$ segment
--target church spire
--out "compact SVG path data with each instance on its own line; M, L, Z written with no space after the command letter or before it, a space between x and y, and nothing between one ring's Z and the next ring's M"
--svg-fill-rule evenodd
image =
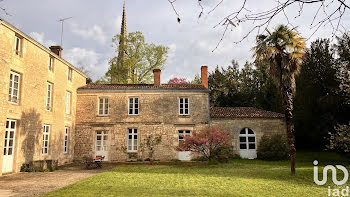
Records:
M126 38L127 34L126 19L125 2L124 0L123 9L122 19L121 28L121 36L124 38Z

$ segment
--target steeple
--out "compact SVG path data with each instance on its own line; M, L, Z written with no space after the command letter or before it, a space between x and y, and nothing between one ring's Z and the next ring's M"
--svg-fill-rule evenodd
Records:
M127 33L126 22L125 3L124 1L123 8L122 20L121 27L121 35L124 37L126 37Z

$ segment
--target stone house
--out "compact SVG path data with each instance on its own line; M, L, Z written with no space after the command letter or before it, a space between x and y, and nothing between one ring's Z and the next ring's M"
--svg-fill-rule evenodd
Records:
M3 150L0 159L0 174L11 172L19 172L22 164L34 161L57 160L60 165L65 163L72 162L74 150L74 129L77 95L77 88L86 84L86 76L73 66L61 58L62 47L53 47L49 50L5 21L0 19L0 149Z
M61 58L62 48L58 46L46 48L28 36L5 21L0 19L0 148L3 152L0 156L0 176L4 173L19 172L22 164L33 164L48 165L48 161L55 162L59 165L82 159L82 157L101 155L108 161L128 161L148 157L147 152L143 150L141 145L147 136L162 136L161 143L155 152L154 158L166 161L174 159L191 160L191 153L185 151L177 152L176 148L185 135L190 135L195 130L200 130L212 125L217 125L231 131L235 139L233 147L243 158L255 158L257 145L263 134L285 133L286 127L283 115L253 108L220 108L210 107L209 100L208 77L207 66L201 66L201 74L202 84L160 84L161 70L154 69L154 84L86 84L86 75Z

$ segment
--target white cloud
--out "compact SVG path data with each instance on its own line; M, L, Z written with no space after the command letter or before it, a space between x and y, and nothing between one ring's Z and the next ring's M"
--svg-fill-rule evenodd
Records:
M70 22L72 34L73 33L87 40L94 40L98 42L103 45L104 44L106 43L107 38L103 29L98 25L93 25L92 27L84 28L75 23L71 23Z
M51 40L45 40L45 34L43 33L33 32L32 31L29 35L35 40L40 43L46 47L48 47L52 46L57 45L55 41Z
M89 73L90 77L94 80L98 79L105 74L105 72L108 68L108 58L105 57L101 54L97 53L93 50L82 48L71 48L73 49L69 49L64 53L63 54L64 58L73 65L78 68L83 68L90 72Z

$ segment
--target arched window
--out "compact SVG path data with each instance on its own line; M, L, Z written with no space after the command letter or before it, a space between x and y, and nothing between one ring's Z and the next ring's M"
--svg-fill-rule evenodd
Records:
M256 148L256 139L254 131L248 128L243 128L240 132L239 139L240 145L240 149L243 150L255 150Z

